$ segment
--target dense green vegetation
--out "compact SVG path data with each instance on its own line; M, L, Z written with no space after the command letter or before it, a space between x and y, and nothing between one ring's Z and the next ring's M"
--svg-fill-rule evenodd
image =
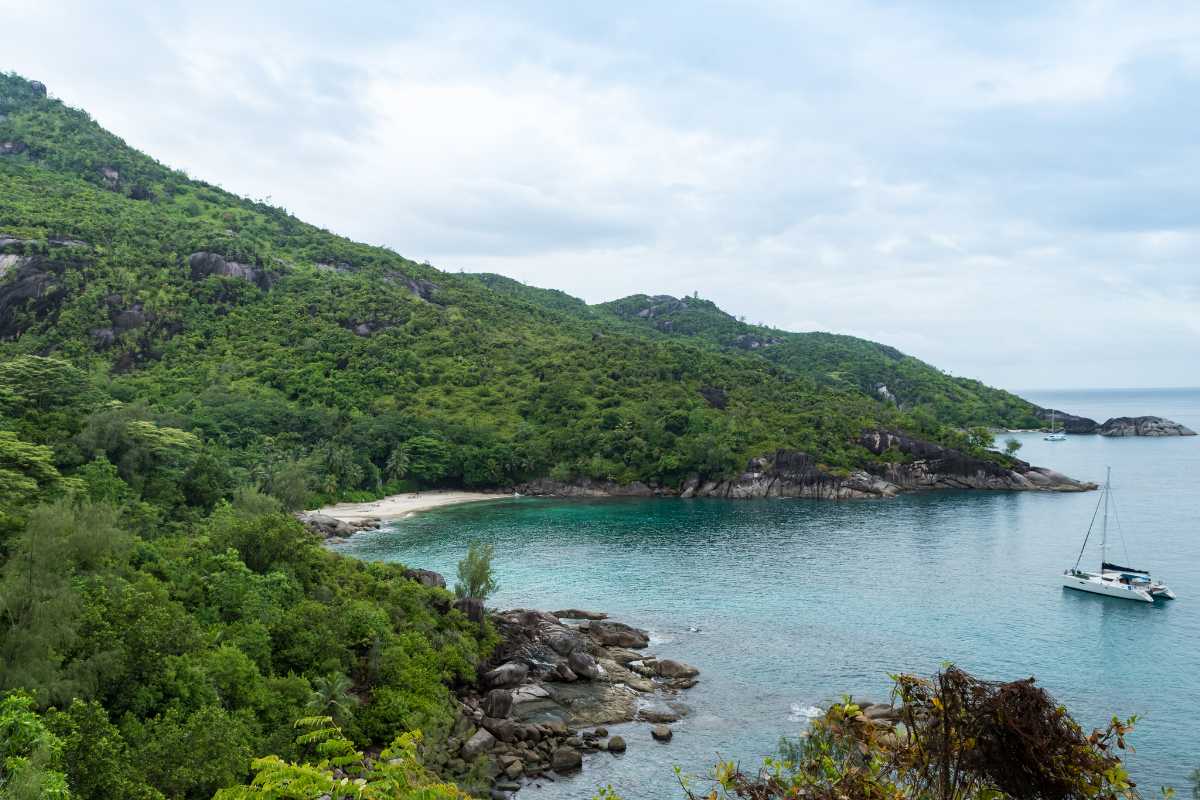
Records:
M399 568L330 556L287 512L321 501L436 485L501 486L544 475L676 485L691 474L725 475L755 455L783 447L807 450L831 468L850 468L874 457L852 442L862 429L884 425L982 453L991 439L972 425L1029 423L1032 407L1011 395L948 376L879 344L823 334L789 334L746 326L695 298L660 314L639 316L647 297L598 306L494 276L453 275L319 230L268 204L245 200L160 165L18 76L0 76L0 693L0 798L205 798L258 774L259 782L225 797L290 797L266 786L280 776L317 788L354 769L383 796L454 796L413 760L436 752L452 721L451 691L473 679L495 636L452 608L453 594L408 580ZM478 599L494 588L483 552L464 561L461 593ZM362 755L386 746L396 761L391 770ZM295 719L322 723L296 741Z
M634 297L593 308L559 292L526 287L499 276L453 275L306 225L279 208L238 198L165 167L127 147L88 118L9 76L0 81L0 139L14 150L0 158L0 250L8 262L0 287L0 359L23 354L49 355L76 365L112 400L154 411L203 444L240 484L251 480L292 506L307 499L398 488L404 480L426 485L501 486L549 474L676 485L693 472L713 476L780 447L806 450L833 467L851 467L872 457L850 442L863 427L889 426L965 447L956 429L985 424L1032 424L1032 406L1011 395L948 375L883 345L829 334L792 334L743 325L704 300ZM700 389L722 390L724 409L702 396ZM218 253L220 262L194 262L193 253ZM73 453L60 453L57 462L68 469Z

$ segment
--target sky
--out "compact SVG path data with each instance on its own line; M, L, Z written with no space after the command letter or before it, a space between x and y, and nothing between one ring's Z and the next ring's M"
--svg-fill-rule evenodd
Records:
M790 330L826 330L879 340L955 373L1009 388L1200 386L1200 4L1189 2L744 2L248 3L0 2L7 34L0 67L47 83L51 95L89 111L101 124L165 163L237 193L283 206L307 221L451 271L492 271L598 302L637 293L703 296L747 320Z

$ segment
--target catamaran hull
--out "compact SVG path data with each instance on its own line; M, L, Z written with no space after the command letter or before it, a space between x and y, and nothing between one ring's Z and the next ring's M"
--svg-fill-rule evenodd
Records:
M1144 590L1128 586L1114 586L1087 578L1070 575L1063 575L1062 582L1064 587L1100 595L1138 602L1153 603L1153 598Z

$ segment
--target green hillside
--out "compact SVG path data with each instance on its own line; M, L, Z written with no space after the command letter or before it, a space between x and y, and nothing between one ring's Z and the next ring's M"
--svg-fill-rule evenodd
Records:
M537 476L604 478L676 486L690 475L720 476L778 447L804 450L836 472L878 458L854 443L863 429L886 426L988 455L967 425L1026 422L1031 407L1010 395L957 379L878 344L824 334L788 334L743 325L705 301L634 297L593 308L560 292L527 287L498 275L453 275L305 224L279 208L243 199L156 163L23 78L0 75L0 750L0 797L202 799L249 779L254 757L326 759L324 768L257 761L259 775L288 773L289 789L234 790L223 798L340 796L369 753L378 797L458 797L454 788L424 789L436 774L485 791L486 757L468 763L453 756L461 726L452 693L474 684L498 638L490 623L468 620L445 589L425 587L400 567L335 557L288 512L323 501L431 486L505 486ZM311 731L297 743L295 720ZM422 730L422 744L398 735Z
M41 95L18 77L0 83L2 203L0 229L5 274L0 279L0 357L53 356L85 371L101 403L122 402L122 414L169 422L193 434L226 472L226 485L253 482L268 488L283 474L302 477L310 499L393 489L403 479L427 485L503 486L536 476L587 477L675 485L693 473L711 475L730 471L752 456L784 447L809 451L831 467L851 467L872 457L849 442L863 427L890 426L953 444L966 445L955 429L975 424L1027 424L1030 406L1005 393L953 378L882 345L828 334L791 334L742 324L704 300L634 297L592 308L562 293L526 287L500 276L452 275L302 223L284 210L245 200L160 165L101 129L87 115ZM70 470L89 454L61 443L56 452L58 467ZM26 432L36 441L68 441L79 430ZM726 392L727 405L714 408L699 391L710 386ZM90 408L70 418L81 427Z

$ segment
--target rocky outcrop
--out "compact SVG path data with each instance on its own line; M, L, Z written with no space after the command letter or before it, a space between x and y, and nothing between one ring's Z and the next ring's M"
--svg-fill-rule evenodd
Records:
M1013 458L1009 466L895 432L869 430L856 443L877 456L890 452L899 454L902 460L871 464L856 470L832 471L804 452L785 450L750 460L744 471L729 478L713 479L688 478L679 489L635 483L624 485L588 479L568 483L542 478L519 486L517 490L526 495L576 497L619 496L649 497L653 496L706 497L737 499L780 497L841 500L854 499L889 498L905 492L947 489L1074 492L1095 489L1095 484L1077 481L1053 470L1037 467Z
M0 140L0 156L13 155L17 155L26 151L27 147L23 142L16 140Z
M427 587L444 589L447 588L447 583L444 577L439 573L431 570L423 569L406 568L403 575L410 580L413 580Z
M210 276L226 276L247 281L265 290L270 289L277 279L277 274L260 267L227 260L219 254L205 251L198 251L190 255L188 261L192 280L200 281Z
M8 254L3 257L3 272L0 285L0 339L15 338L35 322L54 317L66 295L61 278L68 267L68 263L40 256L19 256Z
M1037 418L1048 424L1052 422L1057 429L1061 429L1070 434L1095 434L1100 426L1095 420L1067 413L1057 409L1035 408L1035 414Z
M690 709L676 700L680 692L696 684L699 670L675 660L656 658L605 642L622 641L643 648L650 640L646 631L606 619L604 614L570 609L552 613L529 609L516 609L490 615L501 638L491 661L480 674L482 696L469 692L461 697L461 715L448 743L447 764L464 771L470 761L486 755L492 761L493 795L519 790L520 780L573 772L586 767L584 755L606 751L618 756L627 749L626 739L617 735L609 738L607 724L634 722L663 724L680 720ZM563 624L562 619L585 619L578 625Z
M314 533L327 539L348 537L359 531L378 528L381 522L378 518L371 518L350 522L344 521L331 516L314 512L303 512L296 515L298 520ZM438 573L429 573L435 575Z
M1126 417L1110 418L1099 427L1098 432L1101 436L1116 437L1141 436L1150 437L1179 436L1192 436L1197 435L1194 431L1176 422L1156 416L1140 416L1138 417Z
M405 287L415 296L426 301L433 301L436 293L440 289L439 285L428 280L412 278L400 272L393 271L386 274L384 278L385 282Z

